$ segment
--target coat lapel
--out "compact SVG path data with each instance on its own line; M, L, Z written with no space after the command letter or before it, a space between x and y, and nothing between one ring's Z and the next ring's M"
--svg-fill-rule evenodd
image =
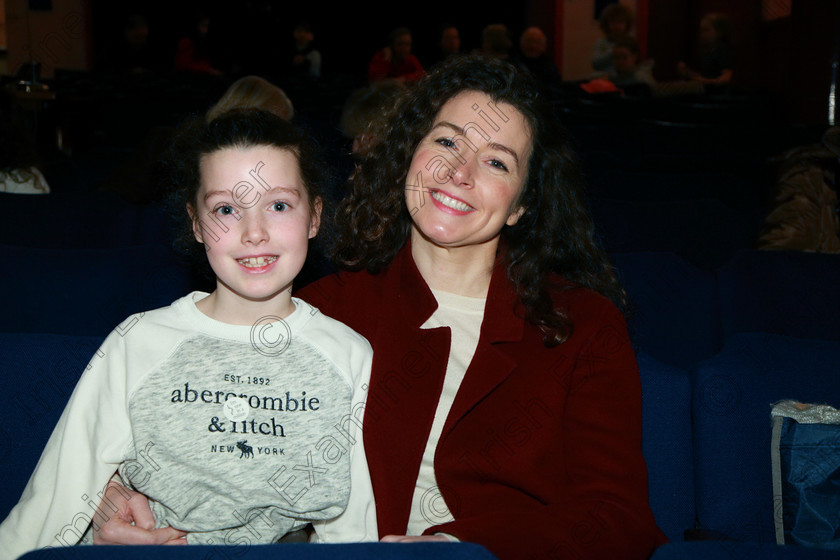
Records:
M517 300L515 290L508 280L503 266L498 261L492 274L478 346L455 398L442 432L441 440L453 429L460 419L510 375L516 366L516 362L496 347L496 343L522 340L524 333L524 319L516 314Z
M383 308L370 311L381 315L371 344L376 348L365 418L365 440L371 442L366 448L376 498L380 535L405 534L418 472L440 396L450 350L450 329L446 327L431 329L419 328L437 308L437 302L412 260L409 242L400 252L386 271L380 285ZM514 370L517 363L494 346L500 342L522 340L525 320L515 314L516 295L501 265L497 264L492 275L478 346L446 421L441 439L479 402Z
M417 270L407 244L384 273L381 301L389 307L370 311L382 314L371 344L376 350L374 354L371 384L365 416L365 441L376 442L367 449L368 461L376 467L370 470L376 496L380 535L405 534L418 473L440 395L449 353L450 334L448 328L419 329L437 307L437 302Z

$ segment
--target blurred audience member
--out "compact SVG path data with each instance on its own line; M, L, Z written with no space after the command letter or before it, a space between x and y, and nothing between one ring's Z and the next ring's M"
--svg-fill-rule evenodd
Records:
M138 74L150 72L156 72L161 70L160 58L153 48L150 39L150 27L147 20L143 15L131 14L126 20L122 29L118 44L106 54L106 61L104 65L106 70L117 72L124 72Z
M492 24L485 27L482 32L482 41L481 52L492 57L508 60L511 58L511 51L513 44L507 27L503 24Z
M293 32L294 42L294 51L292 61L292 72L294 76L304 77L319 78L321 74L321 53L315 48L313 44L315 37L311 25L305 22L301 22L296 25Z
M406 28L398 28L390 33L387 46L376 53L369 64L368 75L370 82L376 82L386 79L394 79L408 83L414 83L426 73L418 59L411 53L412 45L412 36L410 30Z
M456 26L450 23L444 23L439 28L440 33L434 56L429 61L427 66L431 66L461 52L461 43L459 30Z
M388 114L407 87L404 83L394 80L383 80L368 87L356 90L349 97L344 105L340 121L340 127L343 134L353 140L352 152L357 155L363 154L376 144L377 138L377 129L386 123Z
M598 73L610 73L614 71L613 56L613 46L619 38L628 37L633 26L634 17L632 12L628 7L621 4L612 4L604 9L600 15L599 24L604 36L597 41L594 47L592 61L593 70Z
M99 190L118 193L123 199L135 204L145 204L159 201L166 195L157 189L160 183L154 178L155 163L161 161L170 145L174 128L169 126L156 126L150 129L139 146L128 161L109 176L99 186ZM294 110L291 102L282 89L257 76L246 76L231 84L221 98L207 111L205 118L209 121L229 110L237 108L257 108L267 110L286 120L290 120L293 116Z
M623 37L616 40L613 47L614 70L605 76L618 87L643 84L652 88L657 85L652 73L652 63L648 61L640 62L640 53L637 41L631 37Z
M202 14L197 17L195 26L189 35L180 39L178 43L175 57L174 68L176 72L187 72L217 76L221 76L222 72L211 64L209 35L211 22L209 16Z
M772 208L766 218L758 239L758 248L769 250L792 250L827 253L840 253L840 218L838 214L837 175L840 152L840 127L832 127L826 131L820 144L795 148L786 152L775 161L780 165L772 197Z
M209 121L229 110L235 108L257 108L269 111L286 120L291 120L294 114L293 104L282 89L262 78L257 76L246 76L231 84L219 101L207 111L206 118Z
M700 55L698 69L694 70L687 66L685 62L679 62L678 69L685 78L705 84L728 84L732 81L735 54L734 47L734 36L732 23L729 17L721 13L710 13L702 18L699 27Z
M560 74L552 59L547 53L547 38L543 31L537 27L530 27L523 32L520 41L520 53L518 59L520 63L546 85L551 86L558 85L561 80Z
M15 103L10 94L0 90L0 192L5 192L19 194L46 194L50 192L50 187L38 167L38 157L31 141L26 137L21 128L15 120Z

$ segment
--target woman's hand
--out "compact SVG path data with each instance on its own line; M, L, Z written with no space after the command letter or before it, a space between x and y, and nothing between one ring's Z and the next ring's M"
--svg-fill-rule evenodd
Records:
M169 527L155 529L155 520L148 503L148 499L144 495L124 487L117 482L110 481L95 516L93 544L133 544L150 545L159 544L186 545L185 532Z
M442 535L422 535L418 536L396 535L388 535L381 538L381 542L409 543L422 542L452 542L448 538Z

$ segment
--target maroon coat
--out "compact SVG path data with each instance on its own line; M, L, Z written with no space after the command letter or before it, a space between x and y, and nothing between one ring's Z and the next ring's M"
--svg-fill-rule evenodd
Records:
M514 313L515 293L500 266L493 272L477 349L443 428L434 459L437 483L455 521L434 527L426 533L442 532L485 546L500 558L643 559L666 539L656 526L648 504L647 473L641 450L641 395L639 374L623 318L612 302L588 289L575 288L558 295L556 301L574 322L574 333L565 343L550 350L543 345L541 331ZM364 271L330 276L301 289L299 296L367 337L374 350L372 375L366 411L364 437L375 497L380 535L405 534L416 480L445 374L450 342L450 328L419 329L438 305L414 264L407 244L386 271L374 276Z

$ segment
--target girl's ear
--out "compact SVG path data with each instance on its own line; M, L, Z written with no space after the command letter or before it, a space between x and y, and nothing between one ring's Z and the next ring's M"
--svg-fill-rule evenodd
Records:
M321 222L321 215L323 207L323 201L321 197L316 197L312 204L312 210L310 213L310 218L309 239L315 238L319 230Z
M523 214L525 213L526 209L524 206L520 206L510 214L505 222L508 226L512 226L516 224Z
M192 227L193 231L196 241L203 244L203 238L201 232L200 221L196 211L191 204L187 203L186 205L186 209L190 217L192 223Z

